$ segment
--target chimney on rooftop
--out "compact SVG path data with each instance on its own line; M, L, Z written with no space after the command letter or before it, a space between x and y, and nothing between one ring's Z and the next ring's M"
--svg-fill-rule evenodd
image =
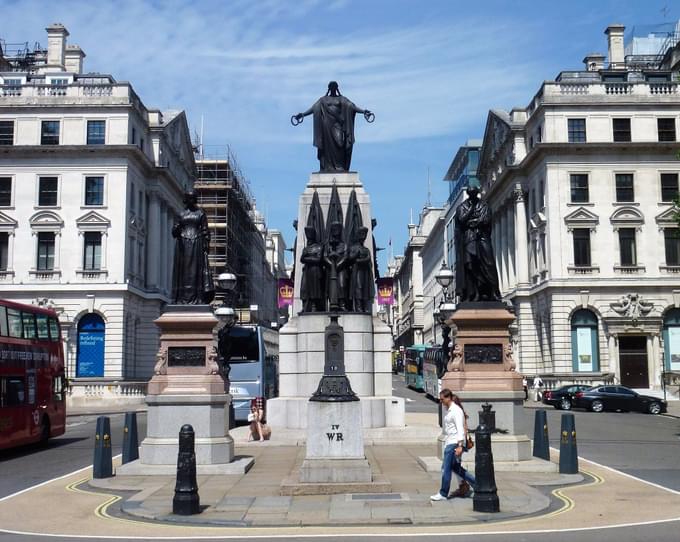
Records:
M67 45L65 52L65 59L64 63L66 71L77 74L83 73L83 60L86 55L78 45Z
M47 66L46 64L47 71L65 71L65 59L66 39L69 33L63 25L59 23L55 23L46 28L48 36Z
M583 60L587 71L598 71L604 68L605 55L598 53L589 53Z
M605 31L608 37L608 45L609 67L611 69L621 69L625 68L624 57L624 34L625 26L620 24L611 24Z

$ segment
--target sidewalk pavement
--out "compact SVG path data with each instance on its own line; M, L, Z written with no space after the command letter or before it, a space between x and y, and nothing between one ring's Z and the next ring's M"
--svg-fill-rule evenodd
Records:
M475 522L507 519L535 514L550 507L551 498L538 487L563 485L582 482L583 476L562 476L558 474L497 473L496 480L503 511L497 514L474 513L472 498L455 498L442 502L431 502L429 497L439 490L440 474L427 472L418 465L417 456L436 455L435 445L411 445L367 446L366 453L374 475L391 482L392 491L388 493L303 496L280 496L280 482L301 467L306 448L295 446L270 447L262 445L236 450L255 457L254 467L245 475L198 476L200 502L205 508L200 515L185 517L173 516L172 510L175 476L125 476L90 481L88 485L111 493L132 492L121 504L122 513L136 518L164 522L208 525L263 526L316 526L332 524L352 525L391 524L431 524Z
M545 476L497 474L501 510L499 514L479 514L472 511L472 498L430 503L427 497L438 488L438 476L421 470L414 461L417 455L434 453L432 446L374 446L366 450L374 467L390 478L393 488L388 499L379 500L370 495L345 495L283 498L277 494L278 483L300 460L301 448L291 447L237 449L237 453L256 455L255 467L246 476L199 477L201 503L208 506L199 516L182 517L169 515L174 479L115 478L98 481L98 485L110 485L106 490L92 487L90 469L78 471L7 498L0 503L0 532L42 534L56 536L146 538L157 537L190 538L199 536L232 537L287 535L328 535L330 524L336 536L374 534L387 537L392 534L425 536L429 534L537 532L610 527L679 519L680 494L581 459L584 478L580 483L572 479L554 480ZM556 487L539 485L556 482L573 483ZM162 522L150 521L145 517L158 517Z

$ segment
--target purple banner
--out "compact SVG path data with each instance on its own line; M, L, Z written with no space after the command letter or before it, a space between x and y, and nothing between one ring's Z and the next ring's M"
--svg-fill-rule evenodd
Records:
M278 279L278 308L281 308L293 305L294 292L293 281L290 279Z
M385 277L377 279L378 303L380 305L394 305L394 295L393 278L389 277Z

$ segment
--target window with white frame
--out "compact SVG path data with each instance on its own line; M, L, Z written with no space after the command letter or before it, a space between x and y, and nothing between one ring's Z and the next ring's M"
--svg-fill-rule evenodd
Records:
M41 176L38 180L38 198L37 205L40 207L54 207L58 206L58 199L59 179L55 176Z
M13 202L12 195L13 181L12 177L4 176L0 178L0 207L11 207Z
M104 206L104 176L85 176L85 206Z

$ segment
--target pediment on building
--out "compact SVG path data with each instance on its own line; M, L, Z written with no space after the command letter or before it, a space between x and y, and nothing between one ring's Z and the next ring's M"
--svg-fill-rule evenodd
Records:
M497 110L490 110L488 116L484 135L480 161L480 166L479 170L485 172L487 176L492 175L494 165L498 163L507 164L507 158L512 152L512 133L509 116L505 111Z
M18 222L8 215L0 211L0 228L6 229L9 228L15 228L18 226Z
M569 228L582 227L588 227L592 228L599 224L599 217L586 208L584 207L580 207L564 217L564 221Z
M111 226L110 220L98 213L94 211L90 211L77 219L76 222L77 226L81 229L93 228L98 230L103 228L107 228Z
M633 226L638 226L644 224L644 217L637 207L629 206L631 207L625 206L626 207L621 207L615 210L610 217L611 224L615 226L624 226L628 225Z
M32 216L29 220L30 225L35 228L43 226L54 227L63 227L64 223L61 217L57 214L51 211L39 211Z
M656 223L661 226L676 227L678 226L678 213L680 213L680 209L674 206L672 206L665 210L655 217Z

